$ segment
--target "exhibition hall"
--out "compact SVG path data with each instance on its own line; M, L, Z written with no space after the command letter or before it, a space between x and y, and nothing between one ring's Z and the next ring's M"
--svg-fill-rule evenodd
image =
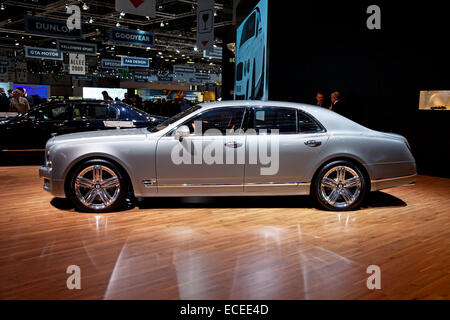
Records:
M169 300L186 303L167 308L167 319L232 317L284 319L270 301L296 300L450 300L450 172L449 168L450 66L446 46L450 29L444 0L419 3L397 1L149 0L0 0L0 300Z

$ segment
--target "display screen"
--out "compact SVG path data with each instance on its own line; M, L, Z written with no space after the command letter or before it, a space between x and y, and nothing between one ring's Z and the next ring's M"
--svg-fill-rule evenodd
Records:
M268 0L261 0L244 20L237 29L236 40L236 61L235 84L235 88L234 92L236 100L268 100L267 75L267 54L268 50L267 45L268 5Z
M128 90L126 89L114 88L106 88L84 87L83 90L83 98L94 99L98 99L102 100L103 98L102 91L107 91L109 95L112 99L119 98L120 100L124 99L124 94L128 92Z
M435 91L420 91L419 106L419 110L450 110L450 90L442 91L433 90Z
M50 86L46 85L32 85L14 84L13 88L14 90L20 87L24 88L26 91L28 96L32 96L36 95L42 98L48 99L50 95Z

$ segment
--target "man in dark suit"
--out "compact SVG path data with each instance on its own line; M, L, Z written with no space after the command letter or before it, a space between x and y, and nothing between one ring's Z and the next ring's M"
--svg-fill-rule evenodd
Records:
M345 116L346 111L347 111L345 106L343 102L341 100L341 95L338 91L334 91L336 92L331 93L331 107L330 105L329 109L335 112Z
M322 107L325 107L325 95L321 92L317 92L316 97L316 101L315 105Z

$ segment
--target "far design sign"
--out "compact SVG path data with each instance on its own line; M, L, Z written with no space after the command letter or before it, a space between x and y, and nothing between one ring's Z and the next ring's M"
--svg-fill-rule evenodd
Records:
M144 67L148 68L150 66L148 58L136 57L121 56L121 64L122 66L137 67Z
M73 53L69 54L69 74L76 75L84 75L86 74L85 55L77 54L71 54Z

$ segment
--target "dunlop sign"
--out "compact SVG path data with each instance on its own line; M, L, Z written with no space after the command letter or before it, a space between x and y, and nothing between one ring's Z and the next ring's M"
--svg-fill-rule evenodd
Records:
M78 29L69 30L66 24L66 20L61 20L32 16L24 15L24 23L25 31L29 33L61 37L62 38L82 38L82 28Z
M150 32L140 30L136 30L116 28L110 28L110 41L115 43L130 44L140 46L144 46L146 47L154 45L154 34Z

